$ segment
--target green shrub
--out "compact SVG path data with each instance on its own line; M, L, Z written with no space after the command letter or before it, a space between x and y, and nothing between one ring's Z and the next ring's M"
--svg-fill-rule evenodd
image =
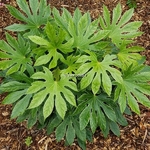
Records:
M29 0L29 4L23 0L17 0L17 4L23 12L21 12L8 4L7 7L12 16L23 22L23 24L12 24L5 29L17 32L18 37L12 37L10 34L6 33L7 42L0 40L0 68L1 72L0 74L3 79L0 88L1 93L7 92L8 94L3 101L3 104L13 104L13 108L11 118L17 118L17 122L21 122L27 119L27 126L30 128L37 123L39 128L46 128L49 135L55 130L56 138L59 142L64 137L67 145L71 145L76 137L80 146L84 150L86 140L92 141L92 136L95 132L97 128L100 128L105 138L111 130L115 135L120 136L119 125L124 126L128 124L123 114L131 114L130 108L135 113L140 114L139 103L150 108L150 102L146 95L149 95L150 87L148 83L150 80L150 68L144 64L145 58L138 53L145 50L138 46L133 46L134 38L143 34L137 30L141 26L142 22L138 21L128 23L133 14L133 9L128 10L123 15L120 3L114 8L112 18L106 6L103 7L103 15L93 21L92 20L89 13L82 14L78 8L75 10L73 15L63 8L61 15L56 8L50 9L45 0Z

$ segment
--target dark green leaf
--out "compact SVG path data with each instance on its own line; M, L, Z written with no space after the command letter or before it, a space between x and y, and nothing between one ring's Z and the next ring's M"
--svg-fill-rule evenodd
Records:
M29 87L29 84L23 83L16 81L10 81L10 82L2 84L1 85L0 90L4 91L5 92L11 92L20 90L25 89Z
M11 119L13 119L20 115L22 115L26 109L29 103L31 96L32 95L27 95L24 97L19 101L15 104L15 106L12 111L11 115Z
M109 122L110 128L110 129L115 135L120 136L120 131L119 127L116 122L109 121L111 122Z
M22 90L20 91L16 91L9 94L5 97L2 103L5 104L11 104L15 102L21 98L26 92L26 90Z
M75 130L72 125L72 124L71 120L68 125L68 127L66 133L66 138L68 142L69 146L70 145L73 143L75 136Z
M47 134L51 134L53 132L55 127L56 127L61 123L62 119L56 116L54 116L53 120L50 120L47 126Z
M61 139L65 136L67 124L67 120L64 120L56 129L56 137L57 141L63 140Z
M21 24L15 24L5 27L6 30L14 31L21 32L19 31L24 31L30 28L29 26Z

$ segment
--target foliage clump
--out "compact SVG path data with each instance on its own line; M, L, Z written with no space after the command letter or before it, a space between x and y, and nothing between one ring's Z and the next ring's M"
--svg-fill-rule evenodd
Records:
M123 14L120 3L113 10L112 17L106 5L103 8L103 15L93 21L88 12L83 15L77 7L72 16L64 7L61 14L56 8L50 9L45 0L29 0L29 4L24 0L17 0L17 3L22 12L12 6L6 5L12 16L23 22L20 24L14 24L6 27L6 30L17 32L17 38L13 37L7 32L6 37L7 42L3 40L0 41L0 76L4 78L0 88L1 93L7 92L8 94L4 99L3 104L13 104L13 108L11 118L17 118L17 122L21 122L27 119L27 126L30 128L37 123L39 128L46 128L49 134L55 131L58 142L64 137L67 145L71 145L76 137L80 146L85 149L86 140L92 140L92 136L99 127L106 138L110 130L116 135L120 135L119 125L125 126L128 124L124 114L131 114L130 108L135 113L140 114L139 103L150 108L150 102L146 95L149 95L150 87L148 83L150 80L150 68L144 64L145 58L138 53L145 50L138 46L133 46L134 40L132 40L143 33L137 30L143 23L139 21L129 22L133 14L133 8Z

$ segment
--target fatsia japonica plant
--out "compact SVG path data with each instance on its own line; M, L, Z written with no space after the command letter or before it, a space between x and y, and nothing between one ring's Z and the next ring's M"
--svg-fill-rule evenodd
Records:
M129 22L133 14L133 9L127 10L123 15L120 3L115 7L111 15L107 7L103 6L103 15L96 19L92 20L89 12L82 14L78 7L72 14L63 8L61 13L55 8L51 9L49 5L47 5L46 0L30 0L27 2L24 0L17 0L19 9L14 8L13 6L7 5L8 10L12 16L18 19L22 23L10 25L4 29L18 33L16 38L6 32L6 41L0 39L0 75L3 79L0 88L0 93L7 93L7 96L3 99L3 104L13 104L13 108L11 116L12 119L16 118L17 122L27 121L28 129L37 124L39 129L46 128L49 134L55 131L57 141L64 139L67 145L71 145L76 139L82 149L87 149L85 144L87 140L92 141L92 136L99 127L105 138L111 130L115 135L120 136L119 126L125 126L128 124L124 114L131 115L132 111L140 115L139 103L150 108L150 102L147 97L150 93L150 67L145 65L145 58L139 53L145 49L136 45L136 47L133 39L143 33L138 30L142 23L139 21Z

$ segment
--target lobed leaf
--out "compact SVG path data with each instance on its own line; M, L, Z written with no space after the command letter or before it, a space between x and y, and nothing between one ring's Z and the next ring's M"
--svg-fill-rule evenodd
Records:
M27 89L23 90L19 90L11 93L7 95L4 99L2 103L5 104L11 104L15 102L20 99L24 94L25 96L26 90Z
M21 99L21 100L16 103L12 111L11 115L11 119L13 119L19 116L20 115L22 115L25 111L28 106L30 100L32 95L27 95L25 96Z

